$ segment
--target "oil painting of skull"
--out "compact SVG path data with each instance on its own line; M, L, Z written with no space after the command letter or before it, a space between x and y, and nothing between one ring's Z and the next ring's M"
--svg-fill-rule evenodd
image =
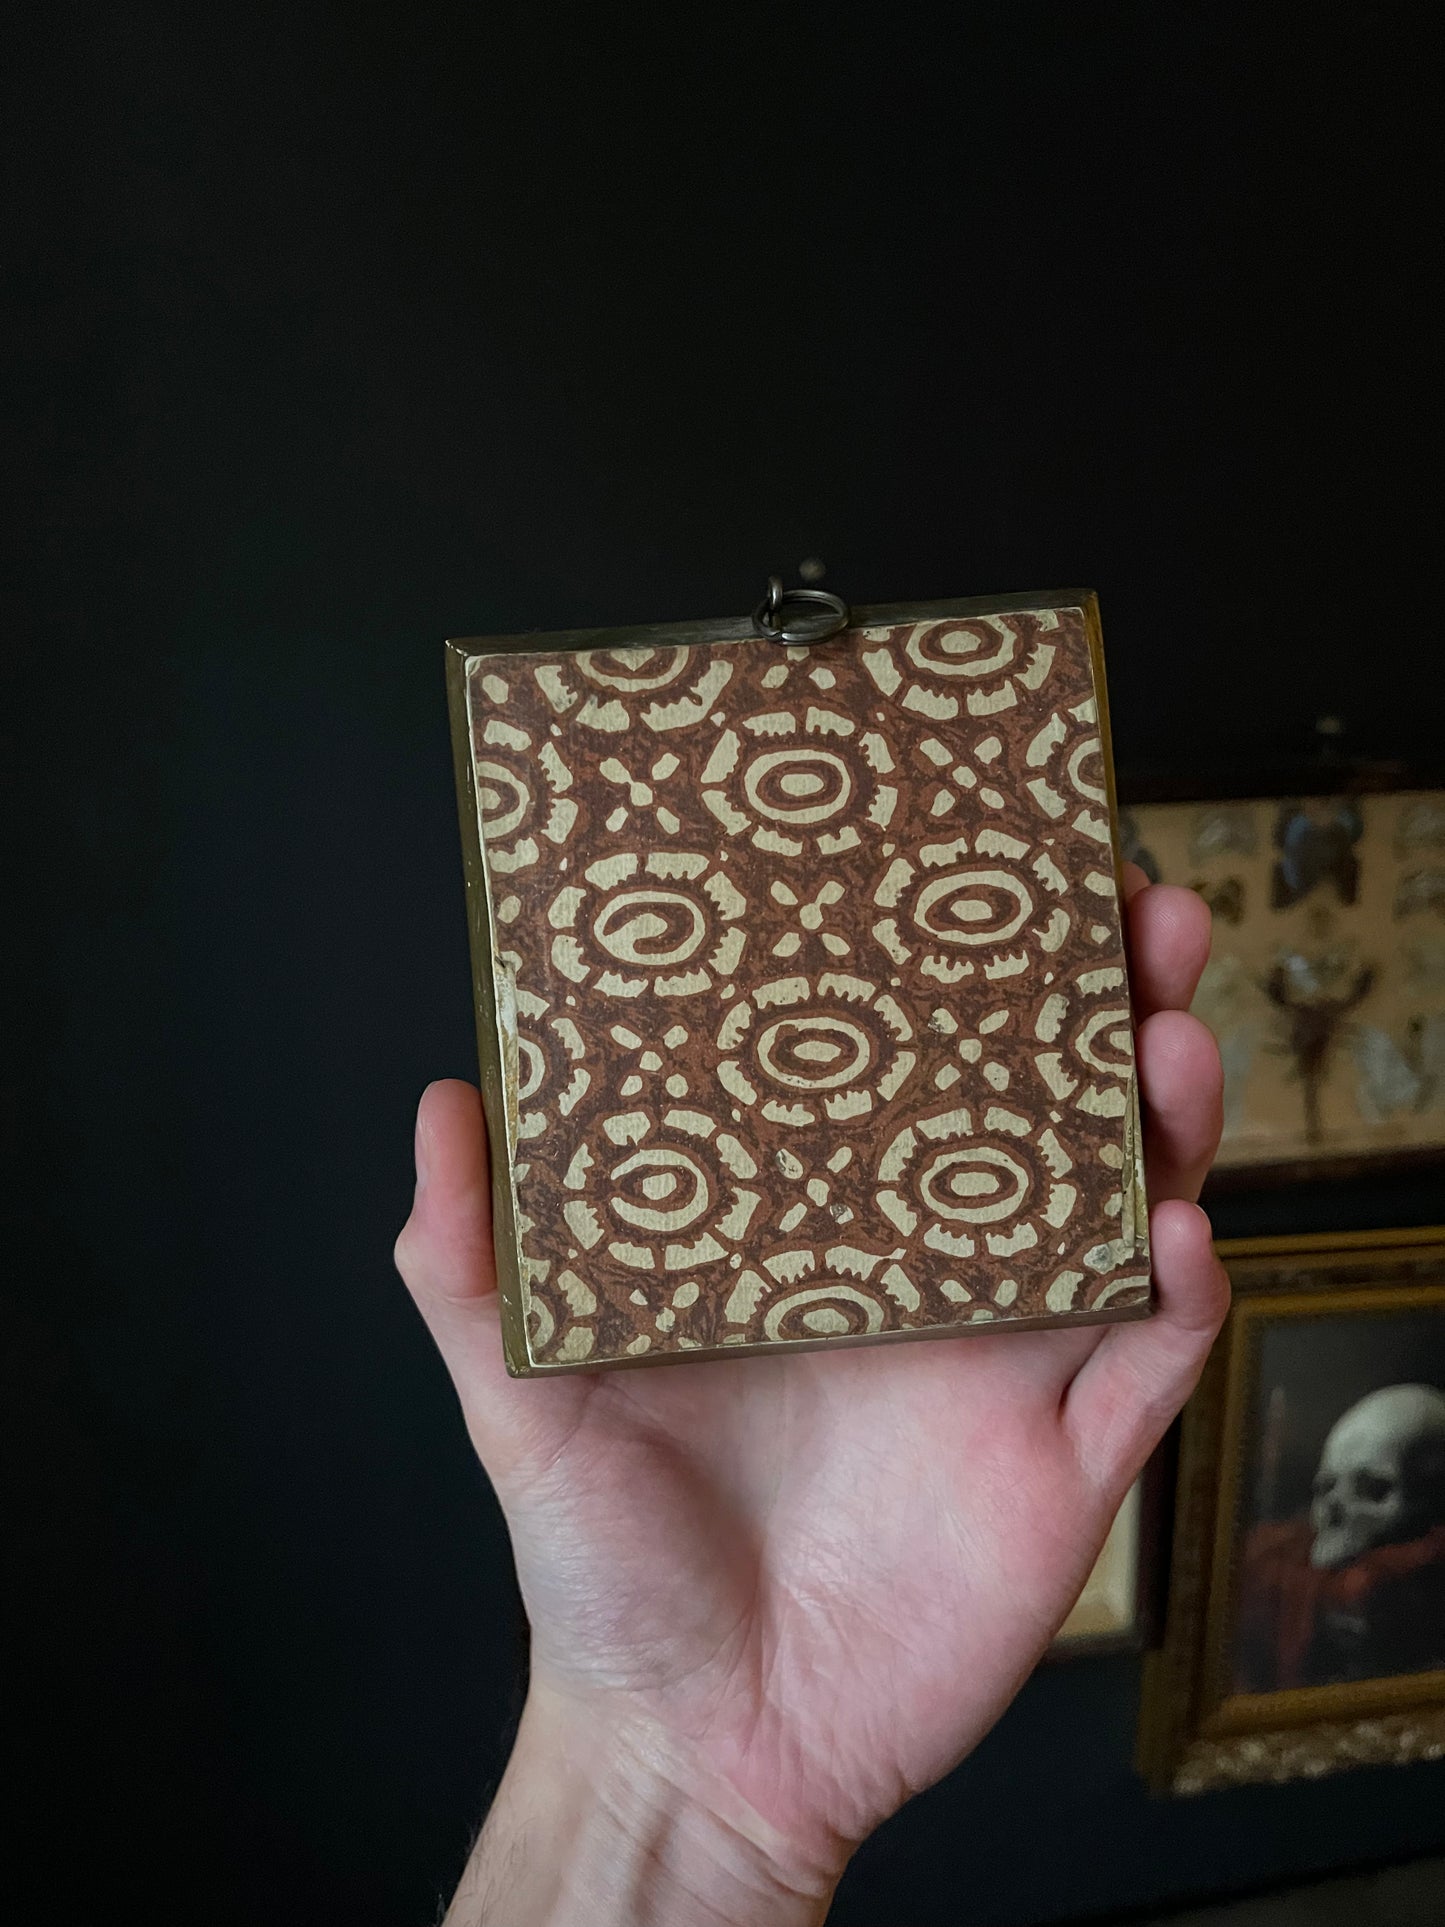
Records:
M1445 1308L1360 1310L1353 1316L1282 1318L1265 1329L1260 1343L1258 1383L1243 1453L1250 1472L1240 1527L1232 1670L1234 1691L1255 1694L1445 1670Z
M1387 1387L1367 1395L1344 1413L1327 1436L1313 1487L1311 1566L1329 1571L1344 1567L1374 1547L1407 1541L1436 1526L1445 1525L1445 1394L1428 1385L1408 1384Z

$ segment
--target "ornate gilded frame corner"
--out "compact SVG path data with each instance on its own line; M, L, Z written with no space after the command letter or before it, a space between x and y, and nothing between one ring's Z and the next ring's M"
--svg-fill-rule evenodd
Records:
M1145 1659L1136 1765L1154 1793L1188 1795L1243 1784L1318 1777L1347 1768L1445 1757L1445 1671L1245 1695L1228 1692L1228 1644L1238 1577L1238 1544L1244 1483L1245 1428L1253 1394L1260 1328L1273 1319L1325 1318L1356 1310L1445 1306L1445 1225L1422 1228L1222 1241L1217 1248L1234 1286L1234 1307L1182 1419L1166 1606L1161 1642Z

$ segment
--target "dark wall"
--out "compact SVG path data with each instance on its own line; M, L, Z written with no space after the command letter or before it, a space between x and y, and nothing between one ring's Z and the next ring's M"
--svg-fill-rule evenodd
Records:
M1426 210L1438 187L1429 9L965 4L936 35L908 13L670 8L245 6L35 9L9 64L17 426L3 453L21 540L4 641L22 705L13 823L44 914L23 936L7 1114L16 1158L6 1397L30 1444L8 1497L27 1631L18 1646L24 1785L13 1811L52 1913L208 1922L421 1922L456 1874L515 1712L521 1634L502 1526L389 1256L409 1195L410 1110L427 1079L474 1065L440 643L445 634L729 613L812 553L855 601L1090 582L1102 592L1121 762L1165 771L1306 746L1317 714L1338 713L1361 754L1428 756L1439 730L1437 319ZM1129 1769L1138 1667L1127 1658L1046 1670L974 1758L864 1848L836 1906L837 1921L1031 1923L1445 1846L1445 1766L1169 1804L1148 1801ZM1441 1214L1423 1179L1229 1205L1224 1230Z

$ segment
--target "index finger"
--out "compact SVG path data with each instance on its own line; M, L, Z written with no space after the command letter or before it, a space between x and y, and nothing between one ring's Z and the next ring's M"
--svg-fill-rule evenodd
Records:
M1136 1023L1161 1010L1187 1010L1209 955L1212 921L1209 909L1195 891L1173 885L1149 883L1135 865L1126 866L1126 912L1131 984Z

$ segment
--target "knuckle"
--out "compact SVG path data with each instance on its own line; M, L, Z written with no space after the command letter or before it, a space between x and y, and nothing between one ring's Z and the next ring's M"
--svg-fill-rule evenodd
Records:
M418 1266L418 1235L413 1217L409 1217L396 1237L393 1247L393 1262L399 1274L410 1284Z

